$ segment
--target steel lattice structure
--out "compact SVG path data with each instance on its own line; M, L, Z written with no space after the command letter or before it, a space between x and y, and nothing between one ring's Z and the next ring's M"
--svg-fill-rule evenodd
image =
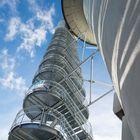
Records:
M90 125L87 120L89 115L87 107L84 105L85 97L85 91L83 88L83 81L77 49L77 39L70 33L66 27L61 26L56 29L51 42L35 75L33 79L32 85L27 92L24 101L23 105L23 109L18 113L10 131L9 136L9 140L33 140L37 140L39 139L44 140L48 139L49 140L55 140L53 139L62 140L92 140L92 129Z

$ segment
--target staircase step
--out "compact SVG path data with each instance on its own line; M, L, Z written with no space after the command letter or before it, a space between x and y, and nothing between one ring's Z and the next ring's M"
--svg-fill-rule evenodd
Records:
M57 107L53 109L59 110L60 108L60 110L66 108L64 104L62 104Z
M62 110L57 110L62 114L64 114L70 111L66 108Z
M73 129L75 133L76 132L77 132L81 130L81 128L79 127L77 127Z
M77 137L78 135L79 139L83 139L82 140L87 138L87 134L86 136L85 132L81 131L80 133L77 133Z

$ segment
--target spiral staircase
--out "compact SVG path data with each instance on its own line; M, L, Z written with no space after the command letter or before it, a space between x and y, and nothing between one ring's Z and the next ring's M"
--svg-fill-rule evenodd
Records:
M77 48L77 43L76 39L68 30L65 26L62 26L57 28L54 34L51 42L45 54L33 79L32 85L27 92L23 104L23 108L17 115L9 133L9 140L92 140L92 129L90 123L88 123L88 119L89 115L88 110L85 105L85 91L83 88L83 81L81 69L79 66L80 62L78 55Z

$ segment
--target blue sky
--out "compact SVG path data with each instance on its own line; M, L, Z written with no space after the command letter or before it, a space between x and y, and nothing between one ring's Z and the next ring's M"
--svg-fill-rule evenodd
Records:
M15 117L17 113L22 107L25 92L30 85L33 77L42 58L45 51L58 23L62 17L60 0L23 0L0 0L0 140L7 140L9 130ZM89 120L91 121L93 128L93 133L96 140L120 140L120 128L121 124L119 120L113 115L112 110L112 99L113 95L109 95L94 105L90 107L90 116ZM94 63L94 76L95 80L104 82L111 83L110 79L103 61L99 53L95 56ZM102 86L93 85L93 99L99 96L108 89ZM88 63L83 66L83 72L85 79L88 79L89 75ZM89 86L86 82L85 86L87 93L87 98L89 94ZM91 53L91 50L88 50L85 57ZM81 41L78 46L82 45ZM81 49L79 49L79 53L81 53Z

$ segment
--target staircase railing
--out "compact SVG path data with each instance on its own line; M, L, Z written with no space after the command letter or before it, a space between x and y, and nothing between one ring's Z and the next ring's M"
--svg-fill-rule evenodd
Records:
M54 89L55 93L55 94L59 94L57 96L64 100L64 103L67 107L69 111L73 116L81 129L82 130L88 134L88 135L92 137L91 131L92 129L90 124L85 117L78 107L69 94L62 85L59 84L53 81L42 80L42 81L35 83L35 85L31 86L27 93L27 95L31 93L31 91L32 91L37 88L42 88L40 89L44 88L48 93L50 89L51 91L52 94ZM50 85L51 87L49 90ZM53 90L51 90L52 87ZM58 91L60 92L57 92Z
M66 140L80 140L73 130L69 123L68 122L65 118L63 114L62 114L56 110L51 108L43 108L40 106L33 106L20 110L15 119L11 128L11 131L14 127L18 126L22 126L20 125L30 123L35 123L41 125L45 125L53 128L59 131ZM32 119L28 116L34 116L34 120L32 117ZM46 117L45 121L42 116L46 116ZM54 125L50 125L54 122L55 121Z

